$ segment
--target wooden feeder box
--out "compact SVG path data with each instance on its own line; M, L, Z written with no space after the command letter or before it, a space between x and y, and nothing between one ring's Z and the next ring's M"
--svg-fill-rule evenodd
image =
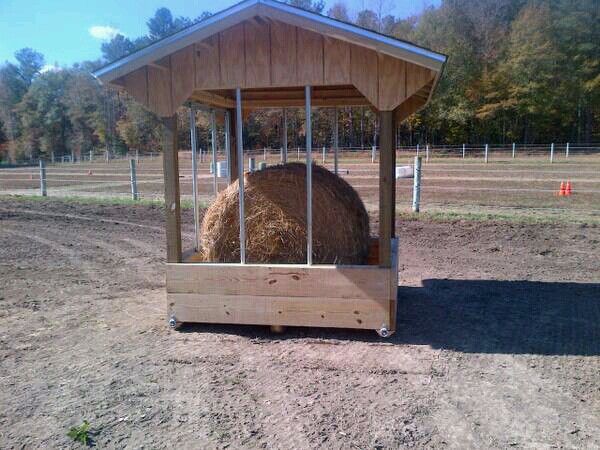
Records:
M444 55L349 24L271 0L246 0L96 71L94 75L101 81L125 90L135 99L162 118L164 125L164 170L167 248L166 288L168 316L172 326L184 322L354 328L373 329L386 337L395 331L398 272L397 240L395 236L395 142L396 124L421 108L429 101L446 59ZM249 112L261 108L281 108L285 118L285 107L304 107L309 125L312 107L368 106L379 114L379 233L369 265L312 265L312 205L311 170L307 174L307 264L250 264L245 261L245 221L240 226L241 261L235 264L198 262L196 251L182 253L176 109L183 105L210 110L213 133L216 114L224 114L229 183L243 178L243 149L242 120ZM192 137L196 246L198 241L198 207L196 181L196 144L194 131ZM311 167L312 127L306 126L307 167ZM337 169L337 119L334 136ZM243 183L239 183L240 199L244 198ZM244 218L244 205L240 200L240 215Z

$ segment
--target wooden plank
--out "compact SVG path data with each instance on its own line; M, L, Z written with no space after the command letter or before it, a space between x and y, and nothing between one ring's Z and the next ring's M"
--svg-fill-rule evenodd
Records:
M235 100L215 94L211 92L204 91L200 91L196 90L190 95L191 99L197 102L205 105L212 106L219 108L230 108L235 106Z
M351 84L350 69L350 44L344 41L332 38L326 37L324 39L324 85Z
M328 327L370 329L379 329L381 325L390 323L390 300L325 298L309 297L275 296L229 295L179 294L167 293L169 316L173 315L181 322L219 323L238 324L273 325Z
M195 44L195 87L198 89L216 89L220 84L220 68L219 45L219 35L217 34Z
M246 86L251 87L267 87L271 85L270 38L270 27L268 23L264 22L246 21L244 25L245 43Z
M383 270L376 266L320 266L308 267L304 265L210 264L185 264L171 265L167 265L167 293L196 293L232 295L284 296L299 297L321 297L389 299L389 270Z
M190 96L194 90L195 78L195 66L194 45L191 45L178 51L171 55L172 73L172 102L175 109L183 104Z
M240 23L220 33L219 38L220 66L220 86L223 88L230 88L245 87L245 63L244 40L244 23Z
M396 118L397 122L401 122L420 109L426 102L426 100L415 96L412 96L400 104L396 110Z
M144 66L126 75L121 79L123 86L131 97L132 97L137 101L145 106L148 106L148 80L147 67Z
M167 263L177 263L182 261L181 225L180 206L179 176L178 155L177 130L177 116L175 115L163 119L164 130L163 135L163 169L164 177L166 228L167 258Z
M352 83L376 108L378 104L378 57L375 51L355 45L351 45L351 77Z
M297 50L296 54L297 58L297 81L299 85L308 85L312 86L324 84L323 45L323 35L301 28L297 28Z
M398 283L399 279L398 274L398 257L399 253L398 244L398 239L394 238L392 241L392 254L390 280L390 318L388 324L390 331L394 332L396 330L397 316L397 305Z
M380 151L379 174L379 256L380 266L385 267L391 267L391 241L394 236L395 220L395 131L396 126L394 111L381 111L379 115L380 131Z
M270 99L265 100L252 100L244 101L243 107L255 109L264 108L299 107L304 106L305 102L300 99ZM360 97L327 98L326 99L320 98L313 99L311 102L312 106L317 107L351 106L369 106L370 102L362 96Z
M148 65L148 108L161 117L167 117L172 115L174 111L172 103L171 90L171 70L167 71L163 69L158 69Z
M296 50L297 46L296 37L296 27L277 21L272 21L270 27L271 55L271 82L273 86L293 86L297 85L296 72Z
M407 98L411 96L418 91L424 86L434 79L436 72L424 67L414 64L406 62L406 96Z
M378 86L379 90L378 99L379 102L378 109L382 111L390 111L395 109L406 97L406 70L404 61L384 54L379 54L379 60L378 71L379 81Z

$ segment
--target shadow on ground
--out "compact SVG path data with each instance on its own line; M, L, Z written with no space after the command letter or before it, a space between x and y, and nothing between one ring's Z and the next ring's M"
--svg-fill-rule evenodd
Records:
M398 324L396 334L385 340L378 337L374 331L307 328L289 328L284 334L272 334L267 327L224 325L186 324L181 332L214 332L241 335L257 339L280 340L309 338L351 340L370 342L382 341L397 344L420 344L442 349L471 353L567 355L600 356L600 283L578 283L478 280L423 279L423 287L398 287Z

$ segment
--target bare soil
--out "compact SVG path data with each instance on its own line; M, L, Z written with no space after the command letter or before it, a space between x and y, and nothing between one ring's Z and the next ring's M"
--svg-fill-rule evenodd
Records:
M68 448L77 446L66 435L70 427L89 421L98 448L407 448L599 448L600 440L600 227L592 225L406 221L397 223L400 244L399 331L386 341L369 331L293 328L278 336L264 327L191 325L172 332L166 326L164 283L164 238L162 209L150 206L109 206L4 200L0 207L0 448ZM190 242L192 227L190 211L184 212L186 242Z

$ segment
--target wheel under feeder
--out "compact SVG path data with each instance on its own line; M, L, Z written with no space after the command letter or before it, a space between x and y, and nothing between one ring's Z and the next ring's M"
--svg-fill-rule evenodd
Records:
M444 55L349 24L271 0L246 0L94 72L100 81L124 90L163 119L164 126L163 154L166 213L167 265L166 272L167 312L171 327L186 322L374 329L385 338L395 331L398 276L398 255L395 231L395 142L396 124L421 108L429 101L446 59ZM318 264L313 260L313 185L311 107L337 108L334 132L334 170L337 174L338 145L337 109L341 106L368 106L377 112L379 125L379 214L378 237L369 243L370 256L364 265ZM287 107L304 107L306 116L306 262L293 264L251 263L246 258L247 218L244 202L244 160L242 122L249 112L262 108L282 108L285 131ZM215 136L215 115L224 115L228 181L237 183L239 195L239 262L204 262L198 252L200 242L198 216L196 144L195 127L192 132L192 165L195 214L195 247L182 252L176 108L188 104L193 119L196 108L210 111ZM282 160L287 158L287 134L284 130ZM214 145L212 163L217 168Z

